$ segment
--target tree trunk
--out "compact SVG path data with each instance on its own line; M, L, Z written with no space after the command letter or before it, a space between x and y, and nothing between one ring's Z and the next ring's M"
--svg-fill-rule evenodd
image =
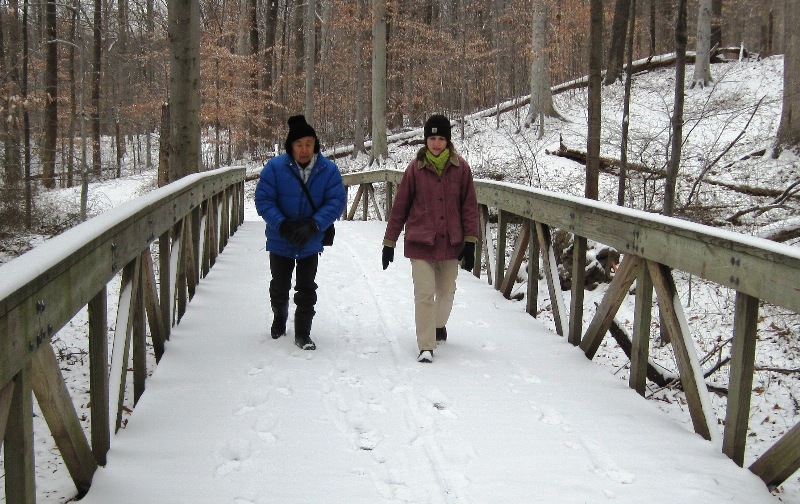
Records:
M675 32L676 50L676 64L674 110L671 120L672 136L672 143L664 192L664 203L663 214L669 216L674 215L677 178L680 166L683 135L683 118L685 81L686 49L688 36L687 31L687 0L680 0L678 15Z
M601 131L601 94L602 78L601 74L603 49L603 0L590 0L589 70L588 101L588 122L586 178L585 197L592 199L598 199L599 191L599 163Z
M386 129L387 118L386 113L386 98L387 60L386 0L373 0L373 30L372 39L373 47L372 70L372 146L370 163L377 162L380 166L388 157L388 147Z
M365 129L364 125L365 119L365 108L364 104L365 100L365 75L363 61L363 49L364 41L362 38L363 14L365 9L364 0L357 0L357 11L359 17L357 23L357 35L354 42L355 48L356 82L354 139L353 154L353 158L357 157L358 153L365 152Z
M304 114L309 124L315 124L315 100L314 91L315 69L316 43L316 25L315 21L316 13L316 0L306 0L306 5L304 29L305 61L305 93Z
M526 125L530 125L539 118L541 120L539 126L539 134L544 135L544 116L550 117L556 115L553 104L549 70L549 50L547 37L548 13L548 8L542 0L535 0L531 9L533 14L532 31L532 53L530 75L530 108L526 121Z
M5 73L9 76L9 89L5 99L5 115L9 119L2 121L4 130L4 159L5 181L8 192L13 192L17 185L23 179L23 171L21 155L21 123L19 109L15 104L19 97L21 87L20 64L21 42L20 25L20 12L18 0L10 0L8 10L3 16L8 28L8 43L6 55Z
M69 122L67 137L68 144L67 167L67 187L72 187L74 183L74 174L75 144L74 140L76 132L77 112L77 88L75 68L76 46L78 44L77 35L78 14L79 0L74 0L74 6L70 16L70 42L73 44L69 46L69 67L68 74L70 97Z
M623 74L623 63L626 45L626 34L629 22L628 19L631 14L630 4L632 0L616 0L615 9L610 36L610 43L604 84L609 85L621 79Z
M800 91L800 40L797 27L800 22L800 11L795 4L795 0L785 0L785 25L791 28L784 31L784 78L783 103L781 117L776 136L776 147L773 151L773 157L777 157L784 149L800 145Z
M250 87L252 98L255 104L259 102L259 90L260 86L259 77L259 66L255 64L258 58L259 44L258 17L257 0L248 0L247 5L247 17L249 22L248 52L254 63L250 75ZM249 133L248 146L252 156L261 134L258 127L260 121L256 118L251 116L248 121L249 123Z
M58 79L58 53L56 23L56 9L55 0L47 0L45 8L46 54L45 83L45 90L46 94L44 108L44 136L42 158L42 184L47 188L55 188L55 170L56 148L58 130L57 101Z
M101 159L100 138L101 134L100 125L100 109L102 46L102 0L95 0L94 5L93 34L93 61L91 102L92 108L91 116L92 138L92 167L94 175L98 177L101 175Z
M199 64L200 30L200 8L198 2L188 2L181 0L168 0L168 20L171 57L169 87L170 119L170 148L169 165L170 183L189 174L198 172L200 168L200 68Z
M697 86L703 88L709 84L712 80L710 64L711 44L711 36L712 0L700 0L697 26L696 55L692 87Z
M636 0L630 0L629 27L627 41L627 60L624 97L621 142L620 172L618 186L617 205L624 206L626 190L628 159L627 160L630 119L630 105L633 70L633 39L635 32L635 20Z

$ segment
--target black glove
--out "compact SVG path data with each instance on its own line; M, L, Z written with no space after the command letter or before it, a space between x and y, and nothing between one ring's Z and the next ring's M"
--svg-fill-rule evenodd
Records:
M458 260L462 262L461 267L465 270L469 271L473 270L474 266L475 258L475 242L465 242L462 250L458 256Z
M279 231L280 235L289 240L292 234L297 227L298 221L294 220L286 219L280 224Z
M382 253L382 260L383 270L387 269L390 262L393 262L394 258L394 248L389 246L384 246Z
M301 246L308 242L308 240L320 231L315 221L311 218L304 218L299 221L290 238L290 242L297 246Z

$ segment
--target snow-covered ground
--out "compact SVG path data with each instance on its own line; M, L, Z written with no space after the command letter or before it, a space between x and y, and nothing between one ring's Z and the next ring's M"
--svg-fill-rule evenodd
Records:
M437 348L432 365L417 363L410 263L400 253L386 272L381 269L380 246L385 226L378 221L340 223L336 243L322 255L318 277L319 297L312 335L318 350L305 352L294 346L291 322L288 336L273 341L269 335L268 256L263 247L263 221L249 219L238 231L198 289L124 431L114 437L107 466L96 473L91 491L81 502L93 504L229 502L243 504L320 502L377 503L662 503L685 502L757 504L777 502L756 476L727 459L716 447L678 425L568 343L525 313L522 304L509 302L485 282L461 270L455 306L448 327L448 341Z
M712 66L716 85L703 89L687 90L687 122L677 206L687 217L753 235L763 235L798 218L797 199L762 213L748 214L735 226L724 220L735 212L770 200L731 190L720 184L766 187L781 190L800 177L800 162L794 153L784 153L779 159L748 155L771 146L780 111L782 59L776 58ZM560 141L573 150L586 148L585 89L556 95L555 102L568 121L548 120L542 139L534 128L523 128L524 110L504 114L497 128L494 117L469 119L463 140L459 129L454 130L454 141L459 151L468 159L477 177L507 180L574 195L582 195L586 171L582 165L548 154L557 150ZM797 422L800 395L795 370L800 368L800 317L762 305L757 363L746 461L747 465ZM664 169L668 144L674 71L664 70L635 77L631 124L632 136L630 161L655 170ZM708 370L729 355L734 293L678 272L676 281L704 369ZM53 338L70 390L88 433L88 368L85 313L81 313ZM44 423L36 421L38 502L63 502L75 493ZM155 173L149 172L91 184L89 210L93 216L155 187ZM622 85L604 87L603 156L618 158ZM661 178L632 174L627 199L630 207L659 211L663 190ZM79 201L77 188L39 193L36 208L64 222L74 218ZM647 396L676 424L691 430L691 423L680 390L650 386ZM607 338L594 360L623 385L627 378L628 358ZM775 491L780 502L800 504L800 476L796 475ZM403 168L411 158L417 146L392 147L387 167ZM651 357L668 371L677 369L669 345L654 344ZM616 201L616 176L601 175L601 200ZM336 160L345 172L367 169L368 158L363 156ZM552 328L547 290L540 293L540 312L537 319ZM624 304L617 318L624 326L633 323L632 299ZM724 366L706 380L709 384L725 388L728 372ZM590 317L603 289L587 293L585 315ZM725 396L711 394L720 421L724 416ZM23 239L34 245L44 239L40 236L21 237L14 247L24 250ZM498 306L521 311L523 304L497 299ZM705 177L689 200L691 190L701 172ZM252 205L253 184L247 184L247 204ZM257 171L261 161L248 163L251 170ZM472 297L477 291L463 291L458 295ZM116 296L114 284L109 286L111 299ZM265 314L254 314L265 325ZM447 364L445 356L433 365ZM528 369L533 376L540 376L535 368ZM0 256L0 263L9 260L9 256ZM654 328L653 336L658 342L658 331ZM510 368L506 374L520 374ZM526 290L522 282L517 291Z

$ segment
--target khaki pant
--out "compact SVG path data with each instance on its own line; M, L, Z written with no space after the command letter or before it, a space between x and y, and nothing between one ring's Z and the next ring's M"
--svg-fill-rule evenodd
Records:
M444 327L448 320L452 309L456 288L456 280L458 273L458 260L434 261L411 259L412 273L412 278L414 286L416 334L419 350L434 350L436 346L436 328Z

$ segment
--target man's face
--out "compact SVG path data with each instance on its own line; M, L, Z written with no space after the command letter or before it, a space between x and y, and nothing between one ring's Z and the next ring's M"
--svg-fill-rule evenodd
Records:
M314 155L315 139L313 136L307 136L293 141L291 145L292 149L292 155L297 163L305 167L310 161Z

